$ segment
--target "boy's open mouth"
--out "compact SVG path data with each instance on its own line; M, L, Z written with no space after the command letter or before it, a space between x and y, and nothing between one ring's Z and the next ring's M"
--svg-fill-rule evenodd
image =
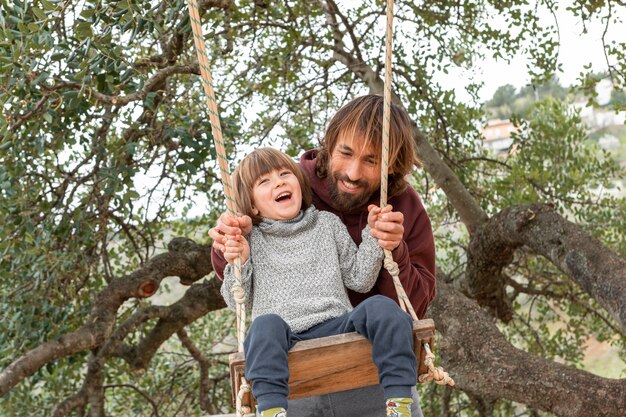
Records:
M291 199L291 193L289 192L283 192L276 197L275 201L278 202L286 201Z

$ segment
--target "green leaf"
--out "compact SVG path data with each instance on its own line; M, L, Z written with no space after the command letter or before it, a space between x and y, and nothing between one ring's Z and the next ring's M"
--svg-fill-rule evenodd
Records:
M55 10L57 7L56 5L51 2L47 0L40 0L41 3L46 10L51 11Z
M81 35L81 38L88 38L92 36L93 36L92 25L90 22L86 22L82 21L84 22L79 22L74 28L77 34Z
M32 10L35 15L40 19L42 20L46 20L47 19L47 15L46 14L42 9L35 7L33 7Z

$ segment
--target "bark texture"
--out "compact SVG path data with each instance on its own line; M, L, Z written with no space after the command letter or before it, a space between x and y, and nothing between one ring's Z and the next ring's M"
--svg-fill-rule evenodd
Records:
M525 404L534 409L551 412L558 416L569 417L602 416L621 417L626 407L626 379L616 380L604 378L536 356L518 349L509 343L495 325L494 319L483 311L476 302L470 300L439 277L438 282L438 296L429 311L437 324L437 328L442 337L438 347L444 366L455 380L456 387L482 398L504 398Z
M488 221L472 237L469 253L467 293L481 304L488 306L496 312L496 317L506 318L509 305L504 289L505 281L502 269L510 264L515 249L524 246L532 249L535 253L548 259L575 282L607 311L625 333L626 327L626 261L619 256L577 225L565 219L549 205L536 204L526 206L510 207L503 210Z

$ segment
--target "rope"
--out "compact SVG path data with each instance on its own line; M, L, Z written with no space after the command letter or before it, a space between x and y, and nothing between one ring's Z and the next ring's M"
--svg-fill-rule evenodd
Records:
M212 78L198 10L198 4L196 0L188 0L189 15L204 89L207 99L210 123L215 145L228 212L236 216L236 205L232 195L232 188L229 169L219 117L217 104L212 83ZM243 353L243 342L245 338L246 326L245 296L241 281L241 263L239 257L234 264L236 282L232 290L236 304L238 351ZM255 416L250 414L251 408L241 403L246 389L248 393L251 389L243 377L242 384L236 402L237 417Z
M209 108L209 119L215 145L226 202L226 206L230 214L235 215L237 211L235 201L232 195L232 186L230 182L230 174L219 117L209 62L203 35L198 10L198 4L196 0L189 0L189 17L193 34L193 38L196 49L202 82L207 99L207 104ZM237 347L239 352L243 352L243 342L246 336L246 323L245 292L241 284L241 259L237 258L234 265L236 283L232 289L233 295L237 305L236 311L237 317ZM254 414L250 414L251 408L247 405L242 404L245 393L250 392L250 385L241 377L241 386L237 395L236 406L237 417L254 417Z
M247 381L242 376L240 388L236 397L236 412L237 416L248 417L254 417L256 413L251 413L251 407L243 404L246 394L250 395L251 388Z
M392 75L392 49L393 27L393 0L387 0L386 21L386 50L385 69L384 92L383 125L381 176L380 207L382 208L387 205L388 185L389 157L389 137L391 105ZM397 294L400 307L412 317L416 321L418 320L417 316L399 279L399 269L390 251L385 249L384 266L392 277Z
M209 111L209 117L220 170L222 184L223 184L228 212L233 215L236 215L236 205L232 195L232 189L229 170L218 112L218 108L213 88L209 62L203 37L200 18L198 10L198 4L196 0L188 0L190 20L193 32L194 42L196 48L203 85L206 94ZM243 352L243 341L245 338L245 326L246 314L244 304L246 299L242 296L237 298L237 323L238 351ZM240 294L244 293L241 285L241 268L240 259L237 259L234 266L235 270L236 284L232 290Z
M426 351L426 358L424 362L428 368L428 373L423 375L419 376L418 380L422 383L433 381L440 385L447 385L454 386L455 384L454 380L444 371L442 367L435 367L434 364L435 360L435 356L432 352L428 343L424 343L424 347Z
M389 139L391 104L392 76L392 46L393 24L393 0L387 0L386 21L386 47L384 93L383 126L381 176L381 191L380 208L387 206L388 186L389 156ZM384 266L391 276L396 290L400 307L411 316L414 321L419 320L399 279L399 268L397 264L393 259L391 251L385 249ZM428 382L433 381L438 384L454 386L454 380L440 367L435 368L434 363L435 357L431 350L429 345L425 342L424 347L427 353L425 363L428 368L428 374L418 376L420 382Z

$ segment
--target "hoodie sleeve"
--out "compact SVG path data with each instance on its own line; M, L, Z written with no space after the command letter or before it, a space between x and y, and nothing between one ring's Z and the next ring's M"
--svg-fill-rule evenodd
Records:
M404 219L404 238L398 247L392 253L394 260L398 265L400 271L399 278L418 317L423 319L428 306L435 296L436 288L435 244L430 220L416 192L410 187L405 192L389 203L393 205L395 211L403 211ZM376 286L379 293L397 300L397 296L391 275L383 268Z
M224 270L228 263L221 252L212 247L211 252L211 261L214 271L216 275L220 280L224 280Z

